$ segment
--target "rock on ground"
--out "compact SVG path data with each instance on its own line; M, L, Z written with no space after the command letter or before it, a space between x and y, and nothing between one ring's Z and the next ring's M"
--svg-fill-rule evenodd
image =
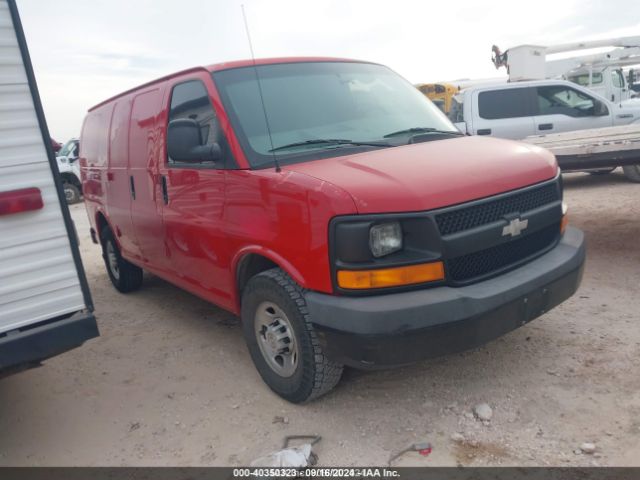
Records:
M473 410L475 415L479 420L484 421L490 421L493 415L493 411L491 407L486 403L482 403L475 406Z

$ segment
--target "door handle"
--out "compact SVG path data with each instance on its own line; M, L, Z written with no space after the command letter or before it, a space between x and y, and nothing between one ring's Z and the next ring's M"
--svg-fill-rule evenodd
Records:
M620 114L616 115L616 118L622 119L627 118L633 118L634 115L630 113L626 114Z
M539 124L538 129L541 130L549 130L553 129L553 124L551 123L548 123L544 124Z
M168 193L166 176L161 174L161 184L163 199L165 205L168 205L169 202Z
M490 130L492 129L480 129L478 130L477 131L477 135L490 135L492 131Z
M129 181L130 179L130 191L132 199L135 200L136 198L135 185L133 176L130 176Z

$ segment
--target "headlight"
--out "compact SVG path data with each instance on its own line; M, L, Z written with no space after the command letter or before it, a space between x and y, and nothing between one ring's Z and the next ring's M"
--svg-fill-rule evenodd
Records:
M371 251L374 257L379 258L401 250L403 246L402 230L399 222L391 222L371 226L370 233L369 243Z

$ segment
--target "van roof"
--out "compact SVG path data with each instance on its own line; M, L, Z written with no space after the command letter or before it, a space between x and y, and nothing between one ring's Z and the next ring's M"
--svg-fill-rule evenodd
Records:
M254 59L256 60L249 59L218 63L206 66L202 66L194 67L173 73L142 84L111 97L91 107L88 111L92 111L120 97L156 83L189 73L201 71L212 72L238 68L249 67L254 65L263 65L283 63L322 62L337 62L376 63L366 61L342 58L326 57L276 57L272 58Z

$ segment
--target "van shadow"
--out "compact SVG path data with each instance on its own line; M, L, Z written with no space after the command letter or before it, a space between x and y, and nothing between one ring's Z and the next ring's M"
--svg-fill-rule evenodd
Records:
M446 396L448 392L459 391L454 396L458 396L464 391L465 396L475 392L480 396L496 381L501 383L510 379L522 378L538 356L543 359L542 352L554 356L563 352L549 352L556 347L553 334L542 329L525 326L484 346L465 352L443 356L408 365L388 369L364 371L346 367L342 380L337 389L322 398L341 409L354 407L354 398L375 396L381 398L377 406L381 407L389 402L411 405L416 396L423 400L437 390ZM182 312L181 318L165 320L180 329L190 329L189 336L195 333L214 346L222 344L237 346L236 357L245 359L227 367L239 369L231 376L244 376L253 365L246 349L238 317L170 284L156 276L146 274L144 288L136 294L137 300L143 302L149 308L161 308L168 303ZM304 408L323 408L328 404L322 401L308 404ZM278 403L289 405L286 401L276 398Z

